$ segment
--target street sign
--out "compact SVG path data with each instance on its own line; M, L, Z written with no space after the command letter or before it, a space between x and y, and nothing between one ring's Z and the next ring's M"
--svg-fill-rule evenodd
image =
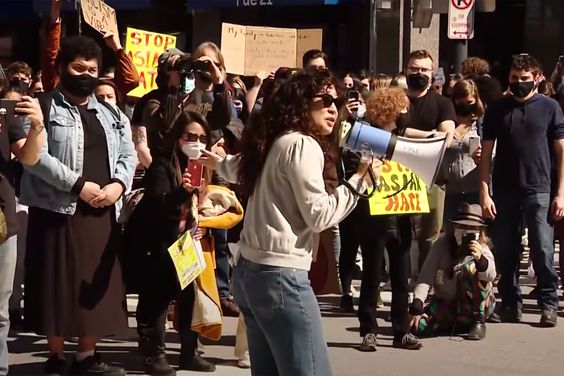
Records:
M448 39L472 39L474 36L474 11L476 0L449 0L448 25Z

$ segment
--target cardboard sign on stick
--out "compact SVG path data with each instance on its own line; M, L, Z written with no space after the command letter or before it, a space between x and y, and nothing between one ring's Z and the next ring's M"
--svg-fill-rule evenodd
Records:
M82 14L87 24L88 24L102 34L107 32L111 32L117 35L118 33L117 18L115 10L104 2L103 0L81 0L81 4Z

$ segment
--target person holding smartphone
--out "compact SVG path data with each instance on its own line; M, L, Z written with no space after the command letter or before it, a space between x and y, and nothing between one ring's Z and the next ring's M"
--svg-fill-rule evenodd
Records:
M472 80L462 79L453 87L452 98L456 114L456 126L451 146L447 149L443 160L441 176L446 178L446 185L445 207L443 221L444 225L448 226L450 220L456 216L459 204L465 202L475 204L479 203L479 171L475 159L479 158L481 151L481 144L476 121L484 115L484 107L479 94L477 85Z
M169 376L176 374L165 358L165 323L169 303L175 299L178 316L181 323L190 323L195 297L193 284L181 290L167 249L186 231L190 231L194 240L200 240L211 235L207 228L198 228L198 201L206 192L209 179L198 160L203 150L211 148L209 125L204 117L194 112L183 112L173 124L164 141L163 155L154 160L143 179L142 185L145 189L145 194L130 218L125 229L126 256L125 265L128 277L133 277L139 290L139 301L137 315L140 351L146 356L147 372L152 375ZM180 369L209 372L215 371L215 366L201 357L197 351L197 333L191 330L190 325L179 325L179 332L181 341Z
M467 333L467 340L480 340L485 338L486 332L485 320L495 312L495 299L492 282L496 276L496 270L494 257L491 251L491 243L486 234L486 226L480 205L463 203L459 207L458 215L450 222L454 225L433 246L423 265L414 293L414 298L410 308L412 331L421 336L425 336ZM434 294L429 304L425 304L431 290L434 289Z

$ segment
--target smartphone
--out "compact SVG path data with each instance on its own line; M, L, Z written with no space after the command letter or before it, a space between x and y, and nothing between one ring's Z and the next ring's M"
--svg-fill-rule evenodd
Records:
M16 109L16 104L20 102L19 100L5 99L0 99L0 115L7 116L17 116Z
M200 188L202 184L203 176L203 171L204 167L201 164L194 160L190 160L188 164L188 172L191 174L191 178L190 183L194 188Z
M349 90L347 94L348 99L353 99L355 101L359 101L360 99L360 92L356 90Z
M471 241L478 241L479 237L479 233L473 232L472 233L468 233L463 236L462 243L463 249L468 249Z
M481 145L480 138L479 136L470 136L469 141L469 153L471 156L479 149Z

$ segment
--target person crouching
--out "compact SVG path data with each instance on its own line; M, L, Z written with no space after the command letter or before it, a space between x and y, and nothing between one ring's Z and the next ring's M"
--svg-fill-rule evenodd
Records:
M483 220L481 206L462 203L457 216L451 221L453 225L447 234L435 243L424 264L414 291L414 298L410 307L412 331L421 336L427 336L458 333L468 333L467 340L479 340L485 338L486 332L485 322L487 318L493 314L495 309L495 299L492 282L496 276L494 257L490 248L490 242L485 233L486 226ZM432 287L435 292L428 306L424 304Z

